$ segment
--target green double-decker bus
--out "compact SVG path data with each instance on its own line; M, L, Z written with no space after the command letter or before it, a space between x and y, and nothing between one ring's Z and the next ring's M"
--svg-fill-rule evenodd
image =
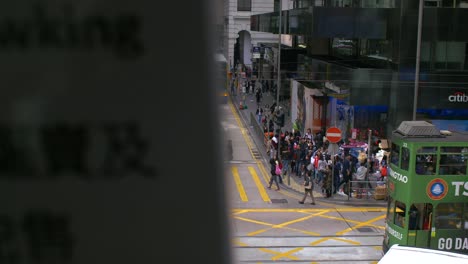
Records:
M424 121L404 121L392 134L388 179L387 183L388 203L385 234L383 244L384 253L390 247L395 244L455 252L464 254L468 254L468 176L467 171L468 149L468 133L458 131L440 131L433 125Z

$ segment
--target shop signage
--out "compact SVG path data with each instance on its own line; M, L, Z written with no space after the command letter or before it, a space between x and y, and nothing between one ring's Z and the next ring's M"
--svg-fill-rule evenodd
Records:
M451 102L455 102L456 103L461 102L465 103L468 102L468 95L467 95L463 92L456 92L453 94L448 96L448 100Z

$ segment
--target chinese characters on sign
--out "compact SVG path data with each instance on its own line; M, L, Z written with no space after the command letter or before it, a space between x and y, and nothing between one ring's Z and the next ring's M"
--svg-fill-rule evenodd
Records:
M0 263L7 264L32 263L66 263L72 261L74 246L76 242L73 235L70 231L70 218L68 215L45 210L43 211L32 211L25 213L22 219L18 219L5 215L0 215Z
M16 180L25 179L57 179L66 173L86 180L101 179L114 179L132 175L137 175L148 178L153 178L157 176L157 170L154 165L146 161L150 150L150 142L142 136L140 127L136 123L131 122L127 123L110 123L101 125L71 124L62 123L35 127L0 124L0 179Z

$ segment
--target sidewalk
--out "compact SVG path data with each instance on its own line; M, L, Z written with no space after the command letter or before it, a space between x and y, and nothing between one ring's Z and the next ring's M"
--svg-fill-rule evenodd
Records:
M252 114L255 121L258 124L255 114L257 107L256 99L254 94L247 94L245 102L247 109L240 109L240 103L243 97L242 95L231 95L231 99L243 121L245 125L249 129L252 139L255 143L259 152L262 156L264 165L267 169L269 167L268 160L266 153L266 148L264 143L264 139L259 136L254 130L255 128L251 124ZM386 206L387 202L384 200L376 200L372 197L367 197L360 199L355 198L344 195L336 194L329 198L325 198L322 196L320 187L315 184L314 193L314 197L319 201L344 205L357 206ZM283 177L283 183L282 187L292 190L301 194L304 193L303 181L304 180L293 174ZM270 93L263 93L263 98L261 104L262 108L266 105L270 106L277 100ZM292 125L290 113L290 109L284 109L286 113L285 116L285 126L283 127L283 131L292 131ZM280 105L286 105L281 102L280 101Z

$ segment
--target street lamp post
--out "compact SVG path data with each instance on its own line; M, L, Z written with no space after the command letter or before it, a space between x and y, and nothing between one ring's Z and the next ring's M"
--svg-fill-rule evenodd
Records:
M281 52L282 20L282 0L279 0L279 9L278 13L279 17L278 32L278 42L277 63L277 74L276 105L276 114L278 114L280 109L280 102L279 102L281 83ZM277 124L278 128L278 140L277 138L278 143L277 150L278 159L281 163L281 126ZM290 175L288 172L288 185L290 185Z
M413 121L417 120L416 119L417 104L418 98L419 81L420 63L421 38L422 32L422 24L423 12L424 0L419 0L418 23L417 41L416 56L415 77L414 89L414 93L413 112Z

